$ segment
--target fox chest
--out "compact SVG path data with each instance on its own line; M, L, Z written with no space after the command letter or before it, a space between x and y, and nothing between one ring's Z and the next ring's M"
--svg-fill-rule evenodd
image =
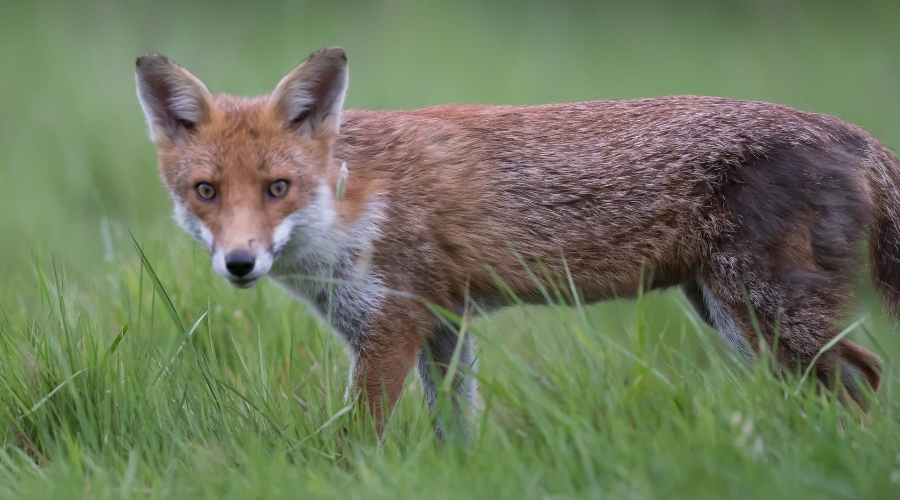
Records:
M370 273L360 276L354 274L349 266L337 264L325 267L301 261L295 261L291 263L277 263L270 274L273 280L301 301L308 305L311 311L321 323L331 326L337 335L351 347L355 347L365 338L373 317L377 314L383 297L383 293L377 279Z

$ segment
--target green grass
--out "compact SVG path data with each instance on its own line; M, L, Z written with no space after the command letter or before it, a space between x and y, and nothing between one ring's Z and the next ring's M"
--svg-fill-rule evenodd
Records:
M768 100L836 115L866 127L890 146L900 146L900 8L895 2L820 2L575 4L458 1L443 5L399 0L361 5L349 2L222 4L195 2L0 3L0 357L0 498L241 498L245 497L432 498L647 498L839 498L896 497L900 484L900 340L860 272L859 301L844 326L865 318L850 336L885 358L884 383L865 422L793 375L776 378L763 360L750 366L737 360L710 329L701 326L678 294L669 293L581 308L513 308L470 324L478 346L481 403L467 450L435 441L419 385L412 377L382 443L352 419L343 399L348 361L330 331L269 282L248 291L233 290L209 269L209 257L174 226L133 90L133 56L158 51L185 65L217 92L265 93L306 54L326 44L345 45L352 65L348 106L410 108L446 102L527 103L690 93ZM148 260L143 266L129 229Z

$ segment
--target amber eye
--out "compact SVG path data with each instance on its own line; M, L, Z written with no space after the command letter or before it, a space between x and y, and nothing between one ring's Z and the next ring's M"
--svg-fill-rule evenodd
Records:
M216 194L216 189L211 185L207 183L200 183L195 187L197 195L201 200L206 201L210 201L215 198Z
M271 196L275 198L279 198L285 195L288 191L290 185L288 181L284 180L278 180L270 184L268 191Z

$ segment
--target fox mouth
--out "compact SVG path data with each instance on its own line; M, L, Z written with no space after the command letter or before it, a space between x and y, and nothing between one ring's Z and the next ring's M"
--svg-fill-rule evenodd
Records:
M250 288L256 284L259 279L258 277L254 278L237 278L233 279L228 277L228 282L233 286L240 289L245 289Z

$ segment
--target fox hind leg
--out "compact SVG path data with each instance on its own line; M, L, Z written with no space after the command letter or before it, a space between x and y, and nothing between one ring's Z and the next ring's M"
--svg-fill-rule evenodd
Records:
M749 357L760 351L762 341L771 348L779 362L791 369L806 369L815 358L815 376L827 386L846 392L853 401L865 407L863 383L873 388L878 387L880 366L876 357L844 338L825 352L823 348L841 332L835 323L842 316L852 297L851 286L853 271L859 260L860 243L871 216L871 203L861 166L866 157L853 140L845 140L826 147L781 147L749 160L738 168L730 168L722 184L717 187L714 205L730 228L717 237L715 247L703 260L697 287L710 320L726 340Z
M737 349L748 359L761 352L761 340L781 364L789 369L806 369L818 354L813 373L827 387L835 389L842 400L853 403L865 410L869 404L866 386L877 390L881 371L879 359L863 348L845 339L819 355L823 348L841 332L834 322L841 316L842 306L849 294L844 283L824 271L787 272L773 275L761 274L757 266L755 272L740 276L729 273L725 276L712 274L698 280L698 289L711 323L731 346Z

